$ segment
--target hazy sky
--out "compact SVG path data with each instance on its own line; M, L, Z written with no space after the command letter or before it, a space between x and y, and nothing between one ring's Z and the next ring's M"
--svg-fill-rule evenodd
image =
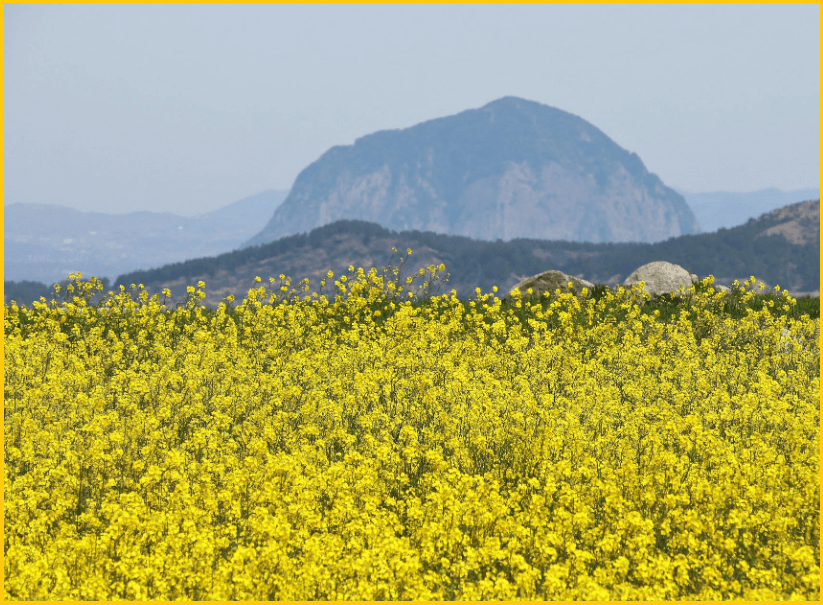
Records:
M819 188L820 144L820 4L731 5L477 5L117 5L4 4L5 202L51 203L100 212L169 211L188 216L208 212L264 190L290 188L299 172L333 145L352 144L356 138L378 130L400 128L477 107L509 94L536 101L582 116L628 151L633 151L669 186L695 192Z

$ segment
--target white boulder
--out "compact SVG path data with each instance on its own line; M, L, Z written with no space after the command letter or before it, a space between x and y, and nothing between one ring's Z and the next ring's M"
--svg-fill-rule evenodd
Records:
M681 266L663 261L654 261L638 268L624 280L623 285L627 290L641 281L645 282L645 291L651 296L658 296L676 292L682 286L685 292L688 292L689 287L700 279L695 274L691 274Z

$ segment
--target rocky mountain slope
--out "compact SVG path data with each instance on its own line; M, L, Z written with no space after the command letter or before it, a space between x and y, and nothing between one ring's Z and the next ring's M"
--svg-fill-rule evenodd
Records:
M212 256L235 249L256 232L287 195L288 191L267 191L195 217L182 217L171 213L137 212L126 214L111 214L79 211L62 206L35 204L12 204L4 207L4 280L17 281L24 280L54 283L65 279L69 273L80 271L86 276L107 277L112 280L121 274L193 258Z
M714 232L721 228L728 229L743 224L748 220L801 200L820 199L820 189L805 189L786 191L772 188L749 192L711 192L693 193L677 190L684 198L697 219L703 233Z
M490 242L458 236L416 231L395 232L370 222L342 220L301 234L211 258L198 259L120 276L116 284L143 283L151 294L170 287L175 301L184 299L187 286L205 281L208 305L213 307L231 293L240 301L259 275L265 281L284 273L296 283L307 277L315 288L330 269L339 277L349 266L380 269L388 263L393 246L402 251L410 247L414 254L408 259L404 275L412 275L418 268L444 263L451 276L442 293L455 289L461 297L470 297L477 286L487 293L495 285L505 292L524 278L553 268L594 283L619 284L638 267L649 262L663 260L678 264L701 277L714 275L718 284L729 285L737 278L742 282L752 274L771 286L780 285L796 296L819 295L820 255L820 204L818 200L798 203L761 216L735 228L714 233L685 235L656 243L591 243L526 239Z
M700 231L697 221L681 195L663 184L656 175L649 173L638 156L620 147L595 126L565 111L514 97L505 97L481 107L404 129L379 132L357 139L353 145L333 147L299 174L290 193L262 231L246 242L247 246L267 243L288 235L307 232L340 219L369 220L394 230L422 230L487 240L523 238L596 242L652 242Z
M820 205L818 200L795 204L780 208L766 214L759 220L752 219L746 224L763 225L771 224L755 237L781 236L791 243L797 245L811 245L820 249Z

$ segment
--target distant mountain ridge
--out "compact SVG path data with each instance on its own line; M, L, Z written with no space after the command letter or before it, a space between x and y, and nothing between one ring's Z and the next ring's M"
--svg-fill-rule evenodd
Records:
M28 280L52 284L65 279L70 272L82 271L85 276L108 277L113 281L120 274L188 259L216 255L236 248L257 231L286 196L288 191L271 190L245 198L214 211L193 217L183 217L171 213L137 212L126 214L108 214L96 212L83 212L62 206L39 204L11 204L4 207L4 280Z
M734 279L745 280L752 274L772 286L779 285L796 295L819 295L820 255L820 201L816 200L793 204L731 229L707 234L690 234L655 243L593 243L524 239L491 242L459 236L416 231L396 232L366 221L342 220L302 234L285 237L268 244L242 249L213 258L196 259L150 271L140 271L118 277L117 284L143 283L152 294L168 287L177 301L185 298L186 287L203 280L206 284L206 304L213 307L231 293L240 301L254 284L255 275L265 279L283 274L293 278L293 285L308 277L315 288L330 269L339 277L350 265L366 269L385 267L392 247L413 249L404 275L409 275L422 266L444 263L451 277L443 292L455 289L460 297L468 298L478 286L486 293L495 285L505 292L526 277L554 268L595 283L618 284L639 266L658 259L676 263L703 277L712 274L719 284L730 285Z
M357 139L353 145L333 147L300 173L286 199L262 231L246 242L243 247L265 243L342 219L372 220L390 229L431 231L488 240L521 238L558 239L595 242L618 241L656 241L699 231L698 223L682 196L648 172L638 156L621 148L601 131L575 115L542 104L513 97L505 97L479 108L420 123L407 129L377 132Z
M703 233L714 232L721 228L728 229L743 224L750 219L802 200L820 199L820 188L785 191L773 188L749 192L713 192L693 193L677 190L684 198L696 217Z

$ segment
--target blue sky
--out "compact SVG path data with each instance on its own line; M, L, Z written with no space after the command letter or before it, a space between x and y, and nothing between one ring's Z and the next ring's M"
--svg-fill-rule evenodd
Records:
M618 144L635 153L669 186L692 192L819 188L820 146L820 4L636 5L479 5L294 5L4 4L4 122L5 202L57 203L81 210L120 213L138 210L167 211L189 216L216 209L266 189L289 189L299 172L333 145L353 143L356 138L378 130L400 128L477 107L510 94L570 111L601 129Z

